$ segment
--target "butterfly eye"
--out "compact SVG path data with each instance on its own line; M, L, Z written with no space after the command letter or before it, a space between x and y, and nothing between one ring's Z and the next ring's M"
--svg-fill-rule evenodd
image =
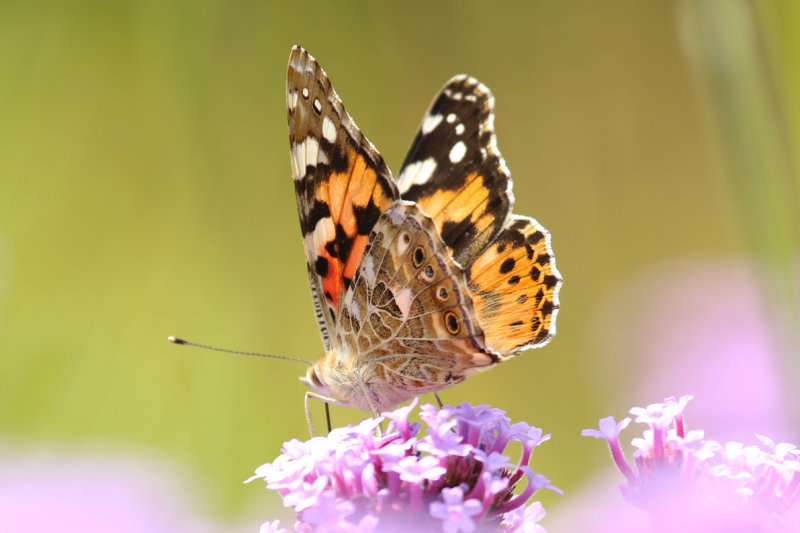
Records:
M412 260L415 268L420 268L425 259L425 255L424 251L420 245L414 249L412 256Z
M446 328L450 334L455 335L459 333L460 329L460 325L455 313L449 310L444 316L444 323Z
M314 367L310 367L307 373L307 379L309 379L311 383L314 387L323 387L322 381L317 372L318 370L315 365Z

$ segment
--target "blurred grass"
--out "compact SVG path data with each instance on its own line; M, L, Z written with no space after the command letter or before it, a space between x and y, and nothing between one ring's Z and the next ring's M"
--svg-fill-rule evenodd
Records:
M707 97L711 124L719 134L719 142L726 177L730 178L740 220L742 234L756 253L777 269L779 282L770 289L781 295L796 293L794 265L800 229L797 162L794 153L793 139L797 133L792 131L786 102L787 90L774 75L776 64L770 42L766 40L761 20L777 14L768 10L762 14L746 0L706 0L701 2L689 0L682 3L680 27L688 57L703 91Z
M537 454L543 473L565 490L579 483L600 459L577 435L581 428L592 426L626 390L625 359L603 349L608 339L596 337L590 323L616 288L651 264L678 257L755 253L753 245L776 228L755 226L753 235L742 235L744 210L742 181L731 183L728 154L716 153L706 105L679 40L677 2L592 1L477 4L378 3L269 5L260 2L54 1L0 3L0 435L58 444L108 440L156 450L205 474L222 512L235 513L266 498L263 489L239 484L258 465L275 456L282 440L305 435L299 365L179 349L165 343L169 333L228 347L315 358L321 350L310 302L288 160L284 91L286 62L291 44L303 44L320 60L352 115L396 171L429 102L447 78L463 71L490 86L496 96L498 143L515 178L516 212L534 216L551 231L559 267L566 278L555 342L444 393L445 402L490 403L555 435ZM776 64L750 75L774 77L788 106L787 129L798 124L797 10L786 3L758 2ZM782 204L781 230L798 211L778 190L760 204L765 211ZM361 412L333 408L335 423L359 419ZM797 241L783 236L783 258L796 257ZM784 150L797 151L796 137L789 136Z
M768 274L758 280L763 289L766 307L770 310L776 339L783 344L784 388L793 391L800 368L796 347L800 338L799 325L798 246L800 242L800 185L796 155L797 145L791 108L792 88L785 83L791 78L775 75L784 72L781 64L782 34L778 30L778 20L788 13L785 2L775 9L763 2L755 3L744 0L686 0L681 5L679 26L688 58L709 112L709 124L715 131L725 176L729 180L736 210L739 214L738 225L746 245L765 267ZM800 411L795 400L792 405L794 421L800 421Z

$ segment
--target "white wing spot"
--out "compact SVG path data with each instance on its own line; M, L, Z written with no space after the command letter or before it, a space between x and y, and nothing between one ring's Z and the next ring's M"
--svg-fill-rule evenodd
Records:
M305 141L297 144L293 147L292 154L294 172L293 173L294 180L300 180L304 176L306 168L305 161Z
M395 302L403 314L403 318L405 321L408 317L412 301L413 301L413 296L412 292L410 288L406 287L398 291L395 295Z
M418 161L408 165L398 177L398 186L401 193L406 193L414 184L423 184L429 180L436 168L436 161L432 156L422 161Z
M464 125L460 123L461 124L456 125L455 130L456 134L459 135L463 134L465 130L465 126Z
M361 309L358 302L354 299L348 306L351 316L355 318L357 321L361 322Z
M315 98L313 103L315 110L319 113L321 113L322 109L322 106L318 98Z
M387 211L389 214L390 221L394 224L399 226L404 220L406 216L406 210L400 206L399 208L395 202ZM400 246L399 242L397 246ZM393 209L392 207L397 207Z
M323 120L322 129L323 136L329 143L333 144L336 139L336 128L331 118L326 115Z
M299 180L304 177L300 173L298 166L297 158L295 154L297 149L296 146L291 149L291 156L290 158L292 170L292 176L295 181Z
M457 118L455 114L453 113L451 113L447 115L446 120L447 122L452 124L456 119Z
M287 98L288 102L287 102L290 108L294 108L297 106L298 92L296 91L291 91Z
M363 262L363 266L361 267L361 271L364 278L369 286L374 286L376 281L377 271L374 259L371 255L367 255Z
M302 93L303 97L307 99L309 97L309 93L308 88L304 87L302 90Z
M452 93L452 98L455 100L461 100L463 96L462 92Z
M449 153L449 158L451 162L456 163L460 162L463 158L466 153L466 146L461 140L455 144Z
M444 117L440 114L434 115L427 115L423 121L421 128L422 133L425 135L429 134L432 131L440 124Z
M319 145L319 140L310 135L304 141L306 153L305 156L305 164L316 167L318 161ZM305 167L302 168L305 170Z
M319 143L317 139L310 135L301 142L294 145L292 149L292 162L293 176L295 180L299 180L305 176L307 165L316 166L320 158ZM323 162L327 162L327 157L325 156Z
M312 232L304 235L303 237L305 250L317 250L320 245L329 241L332 235L335 235L335 228L332 219L329 217L325 217L318 220Z

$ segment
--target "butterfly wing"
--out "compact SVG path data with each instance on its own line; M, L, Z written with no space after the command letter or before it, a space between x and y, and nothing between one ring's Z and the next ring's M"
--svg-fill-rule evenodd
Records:
M497 236L505 225L511 211L513 200L510 175L496 145L494 129L494 101L489 89L472 77L458 76L449 81L436 98L424 118L398 176L398 185L403 199L414 201L432 218L437 229L456 260L463 266L469 265Z
M551 247L549 233L532 218L513 215L507 226L498 237L468 268L467 275L473 296L478 319L483 329L487 346L505 358L515 355L524 349L545 346L556 332L556 316L559 308L558 293L563 279L557 269Z
M347 112L325 73L313 57L297 45L291 50L287 78L287 101L292 170L312 292L318 321L326 349L330 351L342 300L360 262L370 231L380 216L399 195L391 174L379 153L360 131Z
M475 319L475 311L466 278L460 266L455 262L438 233L433 220L414 203L400 200L393 203L381 217L371 233L361 264L345 299L340 324L344 344L354 353L358 353L360 373L378 405L394 405L424 392L440 390L463 380L469 374L485 369L499 361L497 356L485 348L481 327Z
M472 77L459 76L452 79L442 90L425 116L398 178L402 198L414 201L431 217L454 257L465 269L478 320L483 330L487 347L503 357L509 357L526 348L544 346L554 334L561 277L556 268L550 245L550 234L533 219L510 214L513 201L511 176L497 147L493 125L494 115L493 99L488 89Z

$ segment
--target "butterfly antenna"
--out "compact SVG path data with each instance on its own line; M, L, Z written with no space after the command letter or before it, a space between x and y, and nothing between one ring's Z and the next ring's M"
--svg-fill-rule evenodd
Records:
M310 365L314 364L310 361L290 356L284 356L254 352L233 350L195 343L179 338L173 336L169 336L168 341L175 344L190 346L216 351L235 354L253 356L281 359L301 362Z

